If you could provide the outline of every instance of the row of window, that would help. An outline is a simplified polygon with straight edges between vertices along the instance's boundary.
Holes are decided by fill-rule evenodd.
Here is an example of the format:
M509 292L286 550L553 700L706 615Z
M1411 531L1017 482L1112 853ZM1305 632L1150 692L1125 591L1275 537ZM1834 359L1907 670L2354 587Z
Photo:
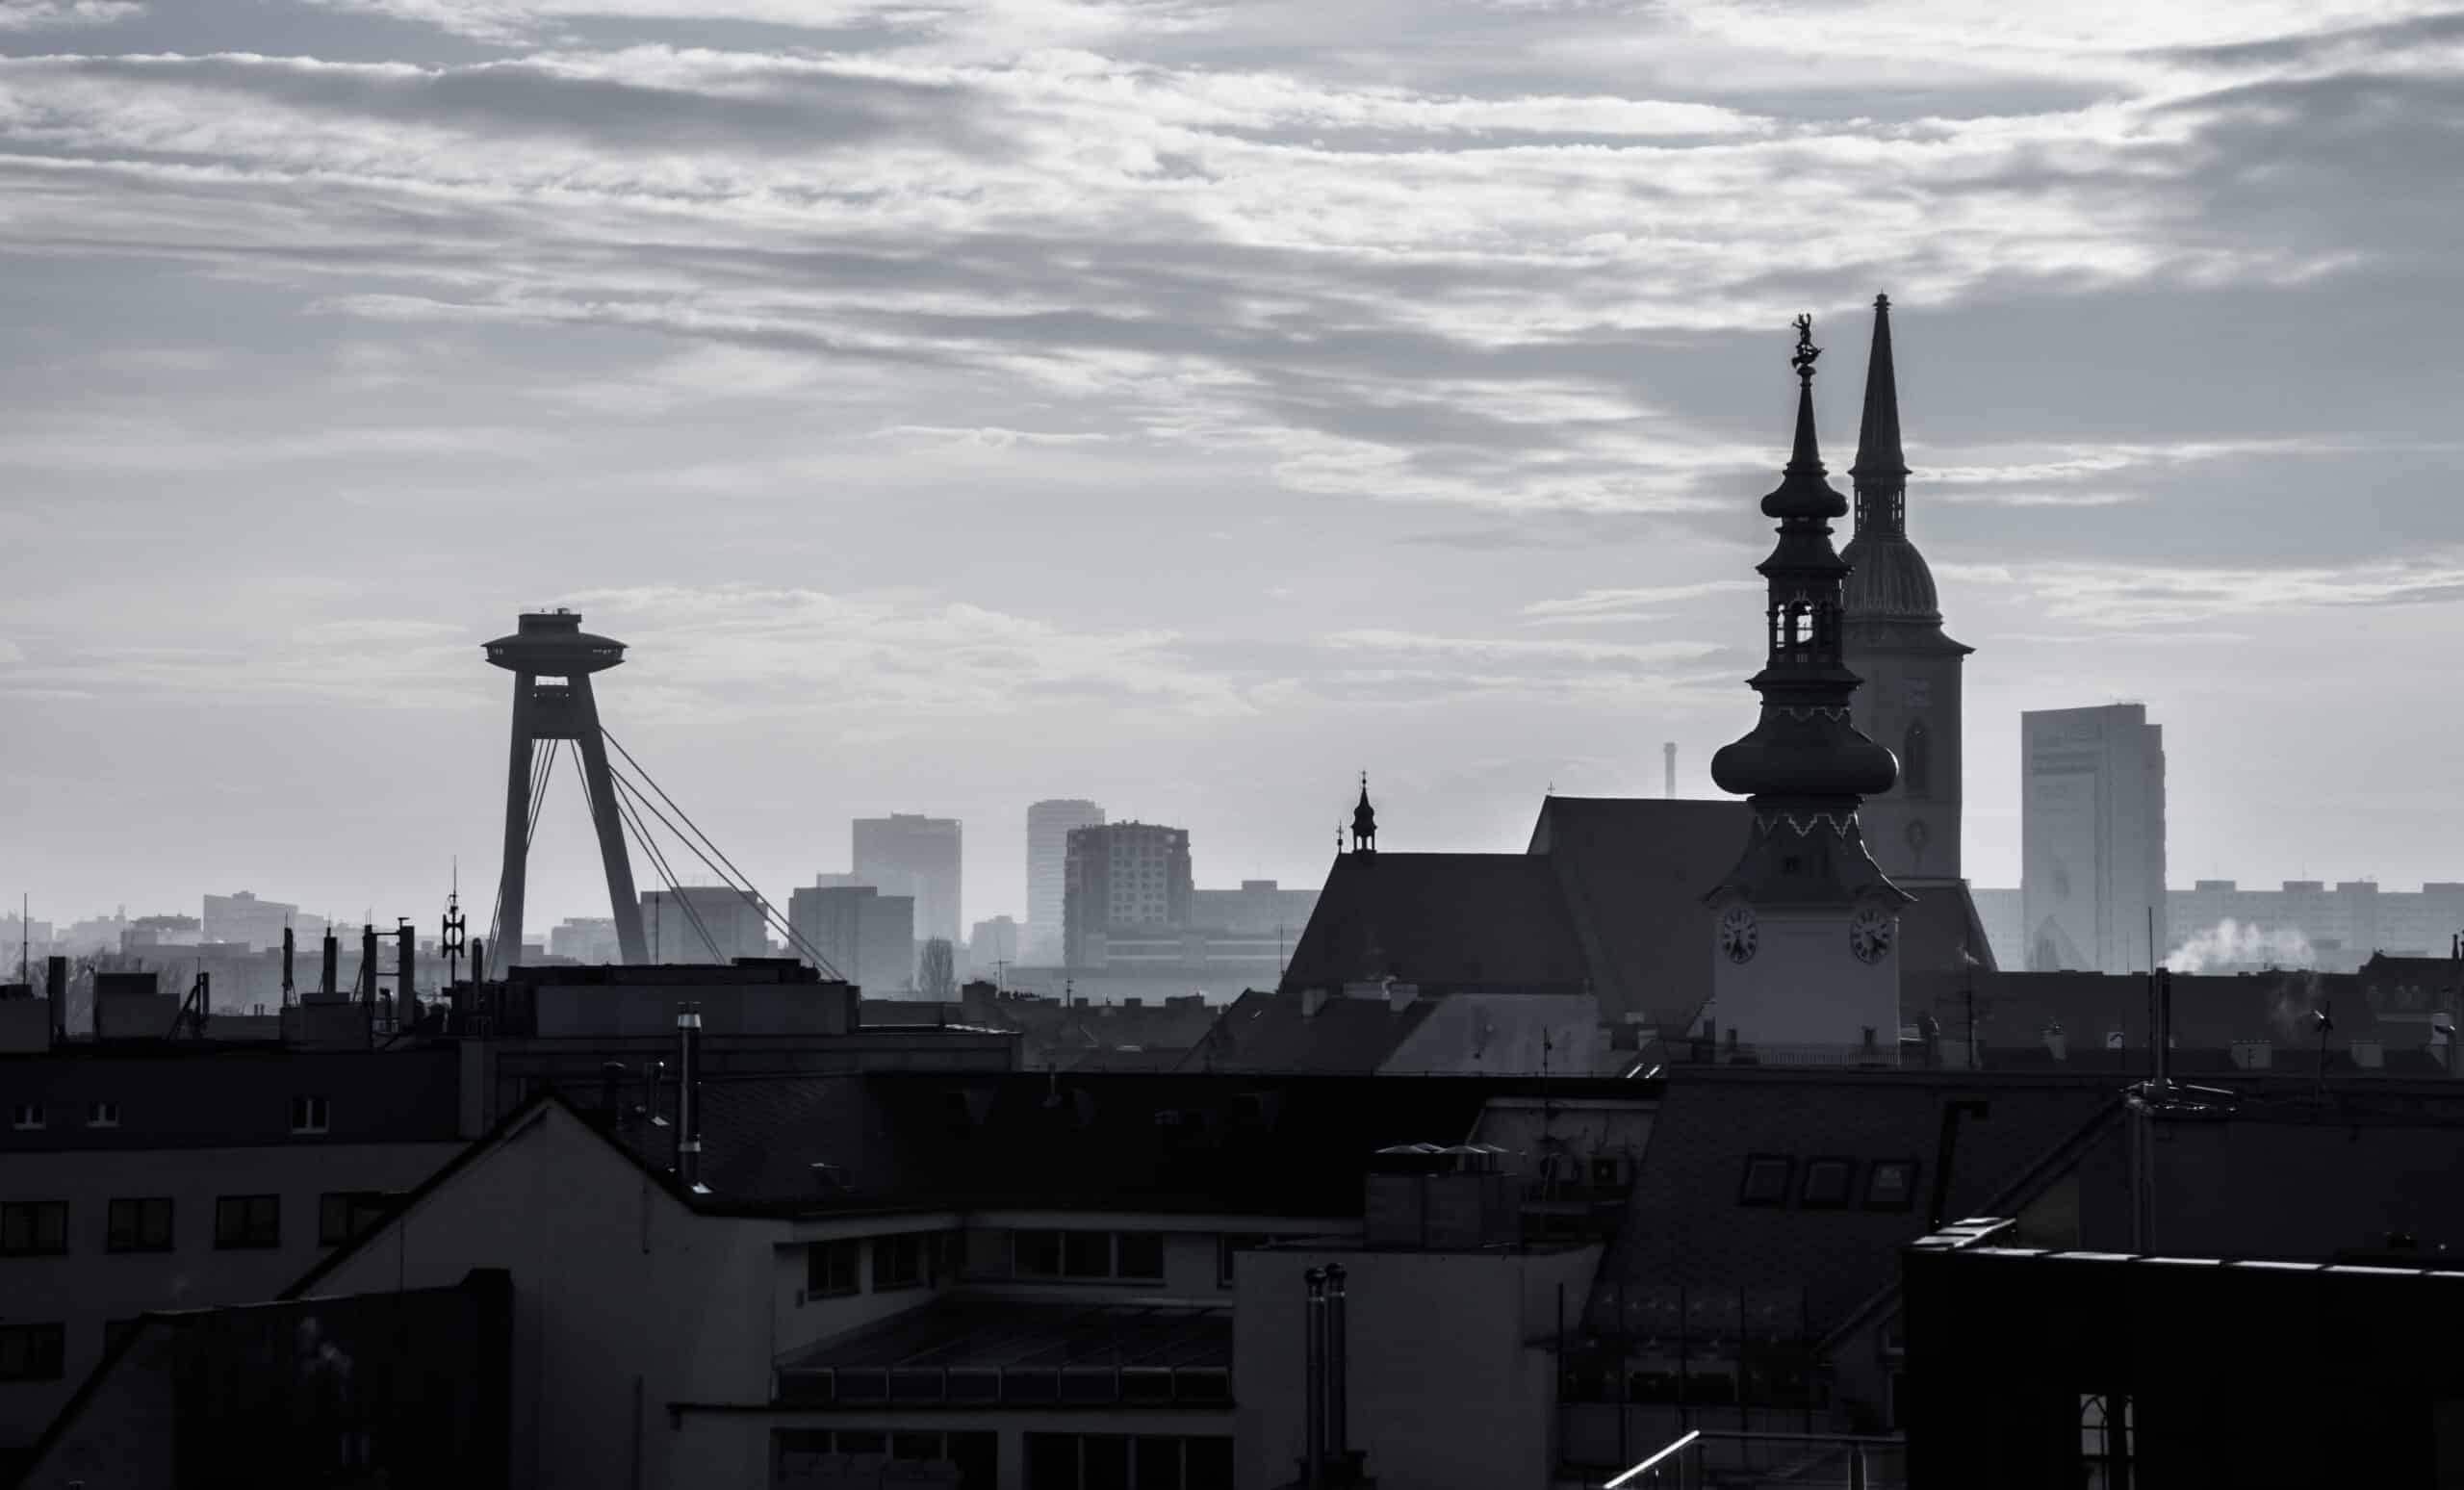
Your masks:
M56 1380L64 1376L65 1333L63 1323L0 1323L0 1381Z
M852 1296L866 1291L864 1255L870 1251L869 1289L874 1293L933 1286L962 1271L962 1235L954 1231L816 1242L807 1246L807 1299ZM1160 1282L1165 1277L1164 1234L1148 1231L1021 1229L1009 1232L1009 1276L1024 1279ZM1256 1244L1263 1238L1227 1236L1221 1239L1218 1282L1230 1287L1232 1252Z
M294 1095L291 1106L291 1131L295 1134L323 1134L329 1130L330 1107L327 1097L321 1095ZM50 1108L39 1102L15 1102L11 1106L11 1125L15 1131L42 1131L49 1126ZM85 1125L90 1128L116 1128L120 1124L121 1110L119 1102L97 1100L85 1103Z
M1024 1435L1026 1490L1231 1490L1233 1483L1232 1441L1229 1437L1030 1432Z
M1859 1161L1847 1157L1820 1156L1800 1160L1785 1155L1751 1154L1747 1157L1739 1195L1740 1204L1783 1208L1791 1202L1804 1209L1848 1209L1857 1204ZM1917 1165L1913 1159L1888 1159L1865 1163L1861 1207L1869 1211L1906 1212L1913 1208Z
M105 1209L104 1250L111 1253L167 1252L175 1248L175 1201L169 1196L112 1198ZM61 1255L70 1251L67 1201L18 1201L0 1203L0 1257ZM274 1248L281 1245L281 1196L277 1195L221 1195L215 1201L215 1246L219 1249ZM318 1243L326 1246L347 1243L374 1227L388 1213L394 1197L378 1192L334 1192L320 1195Z

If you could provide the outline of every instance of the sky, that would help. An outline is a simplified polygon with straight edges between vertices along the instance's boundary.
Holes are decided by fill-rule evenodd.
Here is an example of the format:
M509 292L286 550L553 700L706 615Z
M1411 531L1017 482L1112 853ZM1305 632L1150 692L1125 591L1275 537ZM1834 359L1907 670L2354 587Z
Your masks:
M2451 686L2464 596L2455 257L2464 241L2464 14L2360 0L2012 7L1993 0L0 0L0 871L48 918L180 910L238 886L341 914L433 920L452 873L484 894L497 875L510 680L478 653L524 609L562 604L633 650L599 689L607 728L770 894L849 865L848 818L900 810L964 819L966 917L1023 912L1025 806L1060 796L1190 829L1199 884L1318 883L1365 768L1389 849L1521 849L1543 793L1656 793L1671 740L1684 795L1711 795L1709 754L1753 725L1765 492L1786 455L1793 315L1814 316L1826 455L1844 491L1874 294L1891 295L1915 537L1967 660L1966 866L1979 886L2017 883L2019 711L2139 700L2166 729L2170 878L2464 879L2464 702ZM530 926L605 911L580 796L554 782L532 857Z

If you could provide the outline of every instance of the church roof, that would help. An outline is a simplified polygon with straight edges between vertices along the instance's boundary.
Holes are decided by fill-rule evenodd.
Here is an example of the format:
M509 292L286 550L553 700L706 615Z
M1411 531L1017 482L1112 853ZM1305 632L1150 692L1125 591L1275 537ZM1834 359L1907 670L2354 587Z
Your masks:
M1687 1028L1711 992L1711 947L1716 916L1702 899L1746 842L1753 809L1743 801L1551 796L1544 801L1530 839L1530 851L1554 862L1606 1013L1638 1012L1650 1023L1672 1032Z
M1937 586L1927 562L1913 544L1901 535L1861 533L1850 541L1841 556L1852 567L1844 587L1844 609L1851 626L1859 620L1911 620L1939 624L1942 619Z
M1524 854L1383 853L1339 856L1282 979L1287 989L1328 988L1387 976L1437 991L1458 989L1543 992L1580 991L1590 972L1554 872L1547 861Z
M1182 1055L1175 1068L1184 1071L1270 1071L1331 1074L1360 1074L1378 1072L1437 1007L1435 999L1419 998L1398 1011L1386 999L1327 996L1314 1015L1305 1012L1303 998L1296 989L1283 992L1247 991L1223 1011L1208 1040Z

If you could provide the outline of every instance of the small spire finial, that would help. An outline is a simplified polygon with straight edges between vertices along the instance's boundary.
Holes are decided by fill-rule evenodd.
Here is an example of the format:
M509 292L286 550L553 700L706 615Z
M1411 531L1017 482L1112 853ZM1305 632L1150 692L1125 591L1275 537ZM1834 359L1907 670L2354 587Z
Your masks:
M1815 372L1815 363L1822 350L1813 344L1811 337L1812 321L1810 314L1800 314L1792 323L1798 334L1798 341L1790 361L1802 382L1810 382Z

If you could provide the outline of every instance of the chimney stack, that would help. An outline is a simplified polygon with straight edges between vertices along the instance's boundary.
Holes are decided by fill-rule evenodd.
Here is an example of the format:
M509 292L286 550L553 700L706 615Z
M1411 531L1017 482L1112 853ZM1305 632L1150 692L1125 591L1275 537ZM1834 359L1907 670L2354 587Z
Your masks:
M397 944L397 985L394 1003L394 1020L397 1028L402 1027L415 1009L414 989L416 966L416 953L413 928L408 920L398 918Z
M679 1080L675 1143L675 1169L680 1182L689 1189L698 1187L701 1151L698 1105L699 1053L702 1021L697 1005L680 1005L677 1020L680 1041Z
M295 935L294 929L286 923L283 934L280 972L280 1006L287 1008L295 1001Z
M337 992L339 942L334 930L329 926L323 938L320 993L329 1000Z
M1305 1272L1306 1297L1304 1320L1305 1364L1305 1431L1301 1484L1307 1490L1320 1490L1325 1483L1327 1433L1325 1384L1326 1380L1326 1270L1313 1266Z
M68 960L65 956L54 955L46 959L46 992L50 1005L49 1013L59 1042L65 1043L67 1040L66 1005Z
M1673 800L1677 797L1676 775L1677 744L1672 741L1663 744L1664 769L1664 791L1666 799Z

